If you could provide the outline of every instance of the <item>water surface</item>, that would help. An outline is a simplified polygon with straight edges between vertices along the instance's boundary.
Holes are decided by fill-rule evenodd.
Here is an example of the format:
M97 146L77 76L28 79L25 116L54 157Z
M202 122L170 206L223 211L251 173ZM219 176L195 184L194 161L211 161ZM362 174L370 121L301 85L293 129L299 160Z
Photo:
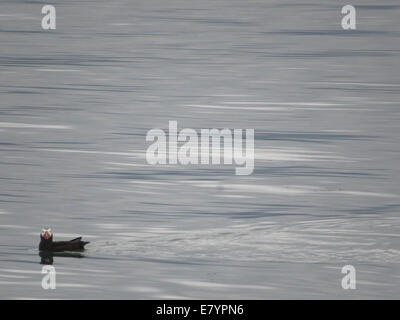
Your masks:
M58 29L51 31L41 30L41 1L1 1L0 33L0 298L15 299L65 298L69 299L106 298L132 299L201 298L263 299L272 298L399 298L400 277L400 217L399 77L400 71L400 7L396 1L354 1L357 11L357 31L344 31L341 27L341 3L329 1L177 1L55 1ZM151 166L146 163L146 133L153 128L168 129L168 120L177 120L179 128L255 128L255 172L249 176L235 176L233 166ZM83 256L55 256L52 261L57 273L57 290L42 290L41 258L37 251L40 229L50 225L59 241L81 235L91 242ZM357 290L343 290L341 268L349 263L357 269Z

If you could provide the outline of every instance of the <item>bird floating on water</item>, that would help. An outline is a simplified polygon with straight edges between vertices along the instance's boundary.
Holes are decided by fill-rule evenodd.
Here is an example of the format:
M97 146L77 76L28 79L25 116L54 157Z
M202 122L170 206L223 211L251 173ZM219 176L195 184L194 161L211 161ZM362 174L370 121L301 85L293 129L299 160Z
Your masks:
M82 241L82 236L69 241L53 241L53 236L52 232L50 228L43 228L40 236L41 240L39 246L40 251L54 252L73 251L81 251L85 249L84 246L91 242Z

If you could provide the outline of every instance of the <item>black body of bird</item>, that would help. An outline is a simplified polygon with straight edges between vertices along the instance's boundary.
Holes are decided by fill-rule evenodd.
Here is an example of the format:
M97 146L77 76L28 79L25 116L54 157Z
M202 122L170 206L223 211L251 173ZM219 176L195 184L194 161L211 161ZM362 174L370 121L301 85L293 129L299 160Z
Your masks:
M40 251L54 252L73 251L80 251L84 250L84 246L90 242L85 241L81 241L82 237L79 237L69 241L53 241L53 234L51 233L51 229L47 228L48 229L43 229L40 235L41 240L39 246Z

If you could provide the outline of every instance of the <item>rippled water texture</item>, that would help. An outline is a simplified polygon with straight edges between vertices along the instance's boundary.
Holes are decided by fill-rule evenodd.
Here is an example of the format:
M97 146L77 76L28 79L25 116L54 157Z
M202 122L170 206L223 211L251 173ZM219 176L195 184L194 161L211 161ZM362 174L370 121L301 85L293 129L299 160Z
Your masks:
M210 1L69 1L53 0L57 13L57 30L41 30L41 1L1 1L0 18L0 298L14 299L29 298L149 298L153 299L176 298L398 298L400 291L400 217L399 77L400 71L400 6L397 1L354 1L357 11L357 31L344 31L341 27L341 3L333 1ZM235 176L233 166L147 165L145 133L154 128L168 129L168 120L177 120L179 128L255 128L255 170L251 176ZM51 226L58 241L81 235L91 242L84 254L54 256L53 261L57 274L57 290L42 290L41 258L38 254L39 233L43 226ZM341 268L348 263L356 268L357 290L343 290Z

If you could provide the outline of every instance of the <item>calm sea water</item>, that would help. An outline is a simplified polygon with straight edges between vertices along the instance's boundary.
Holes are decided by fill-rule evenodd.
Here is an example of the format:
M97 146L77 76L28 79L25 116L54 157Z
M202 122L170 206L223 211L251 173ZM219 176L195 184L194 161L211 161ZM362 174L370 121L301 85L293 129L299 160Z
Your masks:
M344 31L341 27L341 3L333 1L238 1L234 0L176 1L52 1L57 11L57 30L41 30L41 1L11 1L0 2L0 298L76 298L162 299L167 298L345 298L398 298L400 279L400 145L400 95L400 6L398 1L352 1L357 10L357 31ZM179 128L255 128L255 172L249 176L235 176L233 166L151 166L145 161L146 133L153 128L168 129L168 120L177 120ZM81 235L92 243L81 256L54 256L57 290L42 290L41 258L38 254L39 233L43 226L52 226L56 239L62 240ZM343 290L341 268L349 264L356 268L357 290Z

